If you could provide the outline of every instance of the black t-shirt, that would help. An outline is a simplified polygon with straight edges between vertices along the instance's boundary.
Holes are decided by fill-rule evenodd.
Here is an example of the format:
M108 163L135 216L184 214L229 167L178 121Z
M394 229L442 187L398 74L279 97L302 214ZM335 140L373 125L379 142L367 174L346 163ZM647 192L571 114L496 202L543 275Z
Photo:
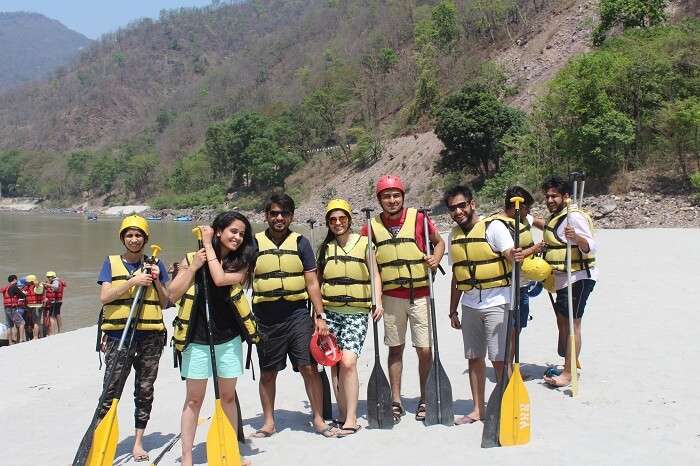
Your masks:
M253 304L253 311L256 317L261 323L269 325L279 323L298 316L299 314L309 313L308 304L306 300L298 301L289 301L282 299L274 301L269 301ZM305 272L315 271L317 266L313 249L308 239L301 235L297 239L297 247L302 264ZM272 241L279 246L286 238L286 237L280 242L275 241L267 228L265 235ZM255 241L256 251L258 250L257 240Z
M237 312L232 305L230 297L230 286L217 287L209 280L210 313L212 322L212 331L214 344L221 344L227 342L240 335L241 331L238 322L234 313ZM196 289L193 316L190 342L201 344L208 345L208 333L205 318L205 307L204 294L199 285L201 278L196 279Z
M26 299L26 295L25 294L19 287L16 283L11 285L8 289L8 293L10 297L16 297L19 299Z

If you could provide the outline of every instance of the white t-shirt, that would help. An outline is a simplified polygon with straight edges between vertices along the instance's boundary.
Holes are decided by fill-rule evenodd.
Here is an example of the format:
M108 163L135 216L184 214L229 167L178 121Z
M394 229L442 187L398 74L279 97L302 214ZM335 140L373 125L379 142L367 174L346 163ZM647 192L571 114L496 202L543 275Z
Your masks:
M484 309L510 303L511 299L509 286L481 290L475 289L462 293L461 304L476 309ZM509 230L503 222L497 221L493 221L489 225L486 231L486 240L493 250L499 252L503 252L514 247L514 242ZM448 262L451 266L453 262L448 248ZM451 245L452 234L450 233L448 240Z
M580 212L570 212L570 219L571 225L574 229L577 235L584 237L587 241L590 249L588 253L581 253L585 259L591 255L595 255L597 247L587 220ZM590 274L589 278L588 271L583 270L572 272L572 284L580 280L590 278L594 280L598 280L598 272L597 267L589 268ZM556 290L562 289L568 285L566 272L554 271L555 287ZM559 226L556 233L559 238L565 239L565 229L568 221L564 220Z

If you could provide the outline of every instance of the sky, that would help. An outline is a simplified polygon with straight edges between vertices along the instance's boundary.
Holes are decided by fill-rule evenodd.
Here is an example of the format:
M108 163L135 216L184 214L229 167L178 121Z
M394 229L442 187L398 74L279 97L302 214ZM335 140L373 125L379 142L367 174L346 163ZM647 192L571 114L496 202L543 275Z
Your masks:
M39 13L59 21L69 28L81 33L91 39L95 39L107 32L113 31L126 25L133 20L146 17L157 19L161 10L185 7L204 6L212 3L212 0L0 0L0 12L26 11Z

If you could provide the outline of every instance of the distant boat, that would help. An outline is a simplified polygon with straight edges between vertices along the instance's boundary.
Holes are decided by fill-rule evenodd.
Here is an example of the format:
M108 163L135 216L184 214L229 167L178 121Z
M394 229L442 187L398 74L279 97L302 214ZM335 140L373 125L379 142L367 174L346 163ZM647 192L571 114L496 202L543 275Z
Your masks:
M86 217L88 221L89 220L92 221L96 221L97 219L97 214L95 213L88 213Z
M179 222L190 222L193 220L192 216L188 215L184 215L176 217L172 220Z
M155 221L162 220L162 216L155 216L154 215L146 217L147 220L151 221Z

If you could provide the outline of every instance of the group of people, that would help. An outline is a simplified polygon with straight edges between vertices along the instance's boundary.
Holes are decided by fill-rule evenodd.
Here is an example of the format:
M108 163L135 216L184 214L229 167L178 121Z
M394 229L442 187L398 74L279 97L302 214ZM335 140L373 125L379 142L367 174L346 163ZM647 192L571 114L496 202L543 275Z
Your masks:
M58 277L54 271L47 271L44 281L39 281L33 273L20 278L15 274L8 275L7 285L1 288L6 322L8 344L10 345L32 339L36 340L42 337L56 334L60 332L62 327L61 312L64 291L66 284L64 280Z
M242 343L248 337L241 317L250 310L244 289L252 287L252 312L262 341L256 345L260 370L259 392L264 422L251 437L266 438L276 434L275 405L278 373L290 363L302 378L310 402L313 430L325 437L344 437L356 434L361 428L357 421L359 386L357 364L371 319L383 321L394 422L398 423L406 413L401 390L406 333L410 327L411 343L417 353L420 397L413 411L417 421L426 419L426 382L432 361L428 276L437 269L447 248L453 272L448 316L453 328L462 330L474 409L454 421L458 424L474 423L484 416L485 356L499 370L513 357L505 354L506 327L511 306L511 264L522 261L528 279L518 285L528 292L531 279L545 281L556 296L553 306L557 317L559 354L566 358L563 368L552 367L543 377L552 386L568 385L573 364L566 351L568 338L566 242L572 243L572 271L576 348L580 351L580 324L588 296L596 283L595 248L590 218L578 208L563 209L572 192L568 182L554 177L542 185L550 217L546 220L528 215L534 197L517 185L509 189L501 212L480 218L472 191L464 185L447 190L443 201L455 224L447 245L426 212L404 206L406 189L400 177L386 174L377 181L376 194L381 211L366 222L353 216L353 209L345 199L330 200L325 213L327 233L317 251L306 237L290 229L295 211L294 201L286 194L271 194L264 207L267 229L254 235L246 217L235 211L220 213L210 226L200 226L203 247L184 254L171 281L163 260L150 263L144 249L149 239L148 221L135 215L123 219L119 234L125 250L105 259L99 277L103 307L100 319L106 363L103 403L100 417L105 415L113 398L119 398L127 376L112 380L116 363L135 367L135 441L132 453L137 461L149 460L141 440L151 412L159 360L167 337L161 309L171 302L179 306L172 339L186 387L181 419L182 465L190 465L197 422L212 369L209 344L213 342L221 404L234 429L238 424L235 384L244 367ZM338 408L338 418L327 424L323 417L323 387L312 348L330 334L342 352L332 368L332 384ZM117 359L117 347L138 287L145 287L143 307L136 317L133 343L126 360ZM514 242L515 195L525 200L520 209L520 245ZM533 243L530 227L544 229L543 242ZM520 320L524 327L528 319L525 291ZM207 277L203 288L200 273Z

